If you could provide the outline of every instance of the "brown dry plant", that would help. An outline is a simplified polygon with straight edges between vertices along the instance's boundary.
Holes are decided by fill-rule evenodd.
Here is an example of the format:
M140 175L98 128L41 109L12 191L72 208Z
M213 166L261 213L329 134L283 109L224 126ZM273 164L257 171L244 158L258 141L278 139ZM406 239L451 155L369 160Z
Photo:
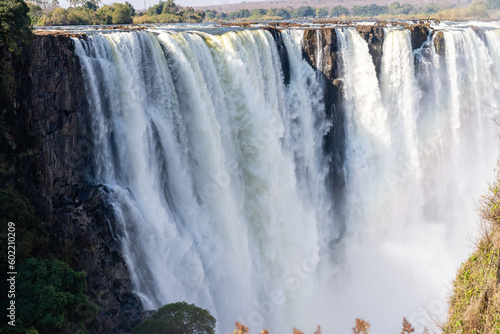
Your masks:
M355 327L352 328L354 334L370 334L370 323L362 319L357 318L355 321L356 321Z

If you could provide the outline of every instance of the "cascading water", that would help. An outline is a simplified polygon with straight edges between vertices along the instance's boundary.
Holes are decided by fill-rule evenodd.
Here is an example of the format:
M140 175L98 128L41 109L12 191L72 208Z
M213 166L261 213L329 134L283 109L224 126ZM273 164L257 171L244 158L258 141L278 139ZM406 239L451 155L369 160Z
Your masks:
M318 74L302 57L303 30L285 30L280 33L287 52L290 80L285 83L277 43L269 31L257 29L214 34L198 31L126 32L88 35L86 39L73 39L85 76L93 120L95 151L94 181L106 184L120 229L123 254L128 264L135 289L148 310L181 300L207 308L218 320L218 332L229 332L237 319L257 330L266 327L275 333L287 333L294 325L309 332L319 323L326 333L348 333L357 316L371 321L375 332L397 332L403 316L422 321L418 308L441 296L442 290L467 252L466 237L477 220L473 202L492 175L497 155L493 106L500 106L499 29L486 30L484 42L469 28L440 25L446 41L446 55L437 55L431 39L419 50L412 51L410 31L393 27L386 28L380 74L376 72L367 45L354 28L336 28L346 134L345 160L342 167L345 175L345 208L335 209L328 184L329 154L323 150L323 139L333 124L326 116ZM341 210L346 222L337 222L334 210ZM322 47L318 46L317 59L322 59Z

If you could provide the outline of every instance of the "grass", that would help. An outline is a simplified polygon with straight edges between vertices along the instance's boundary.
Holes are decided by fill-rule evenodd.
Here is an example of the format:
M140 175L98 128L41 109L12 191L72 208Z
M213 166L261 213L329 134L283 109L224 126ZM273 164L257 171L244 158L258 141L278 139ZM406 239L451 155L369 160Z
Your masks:
M469 334L489 333L500 334L500 290L499 281L500 270L499 266L500 244L500 173L498 173L496 183L489 188L488 194L483 197L480 209L481 217L484 223L483 233L478 242L477 247L468 259L461 266L454 282L453 293L449 300L450 308L447 322L442 327L443 333L447 334L462 333Z

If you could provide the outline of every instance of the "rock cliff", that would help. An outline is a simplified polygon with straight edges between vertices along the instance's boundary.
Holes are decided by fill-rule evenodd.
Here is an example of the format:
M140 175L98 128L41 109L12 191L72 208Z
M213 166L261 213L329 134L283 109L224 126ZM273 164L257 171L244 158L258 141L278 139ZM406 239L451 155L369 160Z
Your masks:
M50 233L50 247L52 255L69 263L74 270L86 272L88 287L87 293L91 301L101 307L97 319L90 324L88 329L92 333L126 333L142 319L142 306L138 297L132 292L130 276L120 250L120 245L114 234L112 212L104 199L106 193L104 188L89 185L86 181L91 160L92 146L87 102L80 65L74 55L73 43L68 36L37 36L29 45L24 47L21 56L17 58L10 57L4 47L0 47L5 68L13 68L15 83L14 90L15 100L4 103L0 109L1 114L0 153L4 165L0 172L0 186L13 188L28 197Z

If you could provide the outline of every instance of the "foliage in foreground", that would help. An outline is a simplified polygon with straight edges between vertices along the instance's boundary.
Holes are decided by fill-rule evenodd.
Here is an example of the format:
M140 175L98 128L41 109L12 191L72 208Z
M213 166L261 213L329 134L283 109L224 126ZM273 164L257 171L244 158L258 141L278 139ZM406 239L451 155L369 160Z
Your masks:
M482 218L485 224L484 232L473 254L461 265L454 283L453 294L450 298L450 305L447 323L443 327L443 333L451 333L500 333L500 288L499 284L500 276L499 257L500 249L500 171L495 184L490 186L488 194L483 197L480 210Z
M0 223L2 227L0 231L0 248L1 254L7 254L7 246L8 236L7 225L9 221L15 222L16 253L16 257L18 261L25 259L31 256L37 256L42 254L46 251L48 243L48 234L45 230L43 224L35 215L35 211L33 207L26 197L11 189L0 189ZM7 263L3 261L0 264L0 269L3 274L7 271Z
M355 319L355 326L352 328L353 334L370 334L370 324L369 322L359 318ZM236 329L234 330L232 334L250 334L250 329L246 326L239 322L236 322L235 325ZM407 320L406 318L403 318L402 326L403 326L401 334L410 334L416 331L412 326ZM304 332L294 327L293 330L293 334L304 334ZM319 325L314 333L315 334L322 334L321 328ZM261 334L271 334L267 329L261 331ZM427 330L425 328L424 333L427 333Z
M132 334L215 334L215 328L216 320L208 311L193 304L188 304L185 302L178 302L176 303L168 304L159 309L151 318L144 321L134 328Z
M20 262L17 268L15 300L16 304L16 327L6 326L0 329L1 333L79 333L81 334L88 333L85 327L97 314L98 308L89 302L88 298L85 294L86 286L85 274L81 272L75 272L66 264L54 259L28 258ZM2 282L2 291L7 291L6 281ZM6 309L6 300L2 300L2 309Z
M7 255L9 237L15 237L16 262L14 263L17 273L15 279L16 327L9 326L4 323L4 327L0 328L0 333L27 333L31 334L42 333L86 333L85 324L96 317L97 311L96 306L92 305L85 294L86 288L86 281L84 272L77 273L66 264L55 259L40 258L47 255L49 237L44 225L35 215L35 210L26 197L11 189L0 189L0 249L3 254ZM0 282L0 291L10 291L7 272L7 260L2 256ZM0 308L6 310L9 304L6 293L0 296ZM15 226L15 236L9 233L8 222L13 222Z

